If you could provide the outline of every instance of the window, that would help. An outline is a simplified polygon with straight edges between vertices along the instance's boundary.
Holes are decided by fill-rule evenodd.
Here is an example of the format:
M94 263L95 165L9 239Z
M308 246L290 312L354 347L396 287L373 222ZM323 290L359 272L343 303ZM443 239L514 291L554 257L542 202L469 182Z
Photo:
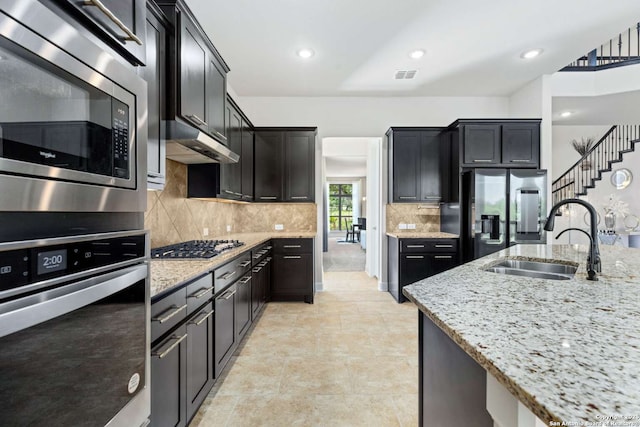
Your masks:
M352 184L329 184L329 231L344 230L351 226L353 215Z

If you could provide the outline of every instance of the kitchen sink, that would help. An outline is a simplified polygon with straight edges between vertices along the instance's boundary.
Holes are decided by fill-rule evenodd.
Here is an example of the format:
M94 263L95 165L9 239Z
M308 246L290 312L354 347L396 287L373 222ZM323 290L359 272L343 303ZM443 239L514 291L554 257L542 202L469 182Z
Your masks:
M527 261L517 260L512 260L508 259L500 262L484 270L496 273L535 278L557 280L567 280L572 279L578 267L574 265L561 264L550 262Z

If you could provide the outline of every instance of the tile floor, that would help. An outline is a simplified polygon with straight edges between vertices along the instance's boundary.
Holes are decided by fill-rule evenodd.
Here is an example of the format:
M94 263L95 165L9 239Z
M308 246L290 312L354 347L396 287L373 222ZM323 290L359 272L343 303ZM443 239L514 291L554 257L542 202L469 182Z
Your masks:
M325 291L316 294L315 304L295 303L269 303L258 322L235 355L225 377L218 381L192 422L190 427L236 426L418 426L418 366L417 309L411 303L397 304L387 292L378 292L376 279L368 278L364 272L327 272L324 277Z

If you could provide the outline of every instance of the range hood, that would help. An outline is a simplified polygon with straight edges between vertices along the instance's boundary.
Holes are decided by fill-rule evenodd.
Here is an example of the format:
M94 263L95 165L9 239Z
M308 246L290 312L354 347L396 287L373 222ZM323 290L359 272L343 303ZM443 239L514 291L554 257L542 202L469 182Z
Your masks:
M217 141L209 135L190 125L176 120L165 121L166 131L166 157L177 162L185 164L224 163L238 163L240 156L236 153L232 152L229 148Z

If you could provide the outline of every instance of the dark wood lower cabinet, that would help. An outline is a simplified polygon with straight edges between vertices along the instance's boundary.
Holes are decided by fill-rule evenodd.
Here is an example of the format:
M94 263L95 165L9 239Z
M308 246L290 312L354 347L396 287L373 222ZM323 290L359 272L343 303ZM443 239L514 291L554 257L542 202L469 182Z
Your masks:
M402 293L403 287L423 279L440 273L459 265L458 244L457 239L400 239L393 237L388 238L388 261L389 291L399 304L407 300Z
M167 338L163 340L152 349L151 354L151 425L155 427L167 427L184 426L187 422L186 394L187 380L187 326L184 324L178 328Z
M219 376L231 357L237 345L237 338L235 318L236 300L236 284L230 286L227 290L217 297L214 302L215 312L215 345L214 349L215 359L215 365L214 369L216 378Z
M419 426L460 426L493 427L494 423L492 417L486 409L486 371L467 354L458 345L427 317L420 311L419 316Z
M210 301L196 313L187 323L187 415L189 420L193 417L211 389L215 381L213 365L213 341L214 335L213 326L213 305Z
M254 285L252 276L250 270L245 276L238 280L236 284L236 316L235 325L237 336L237 342L240 342L247 332L252 323L252 311L251 307L252 303L252 286Z
M303 300L308 303L313 303L314 292L313 275L313 254L282 254L274 253L273 258L273 265L271 291L271 300Z

